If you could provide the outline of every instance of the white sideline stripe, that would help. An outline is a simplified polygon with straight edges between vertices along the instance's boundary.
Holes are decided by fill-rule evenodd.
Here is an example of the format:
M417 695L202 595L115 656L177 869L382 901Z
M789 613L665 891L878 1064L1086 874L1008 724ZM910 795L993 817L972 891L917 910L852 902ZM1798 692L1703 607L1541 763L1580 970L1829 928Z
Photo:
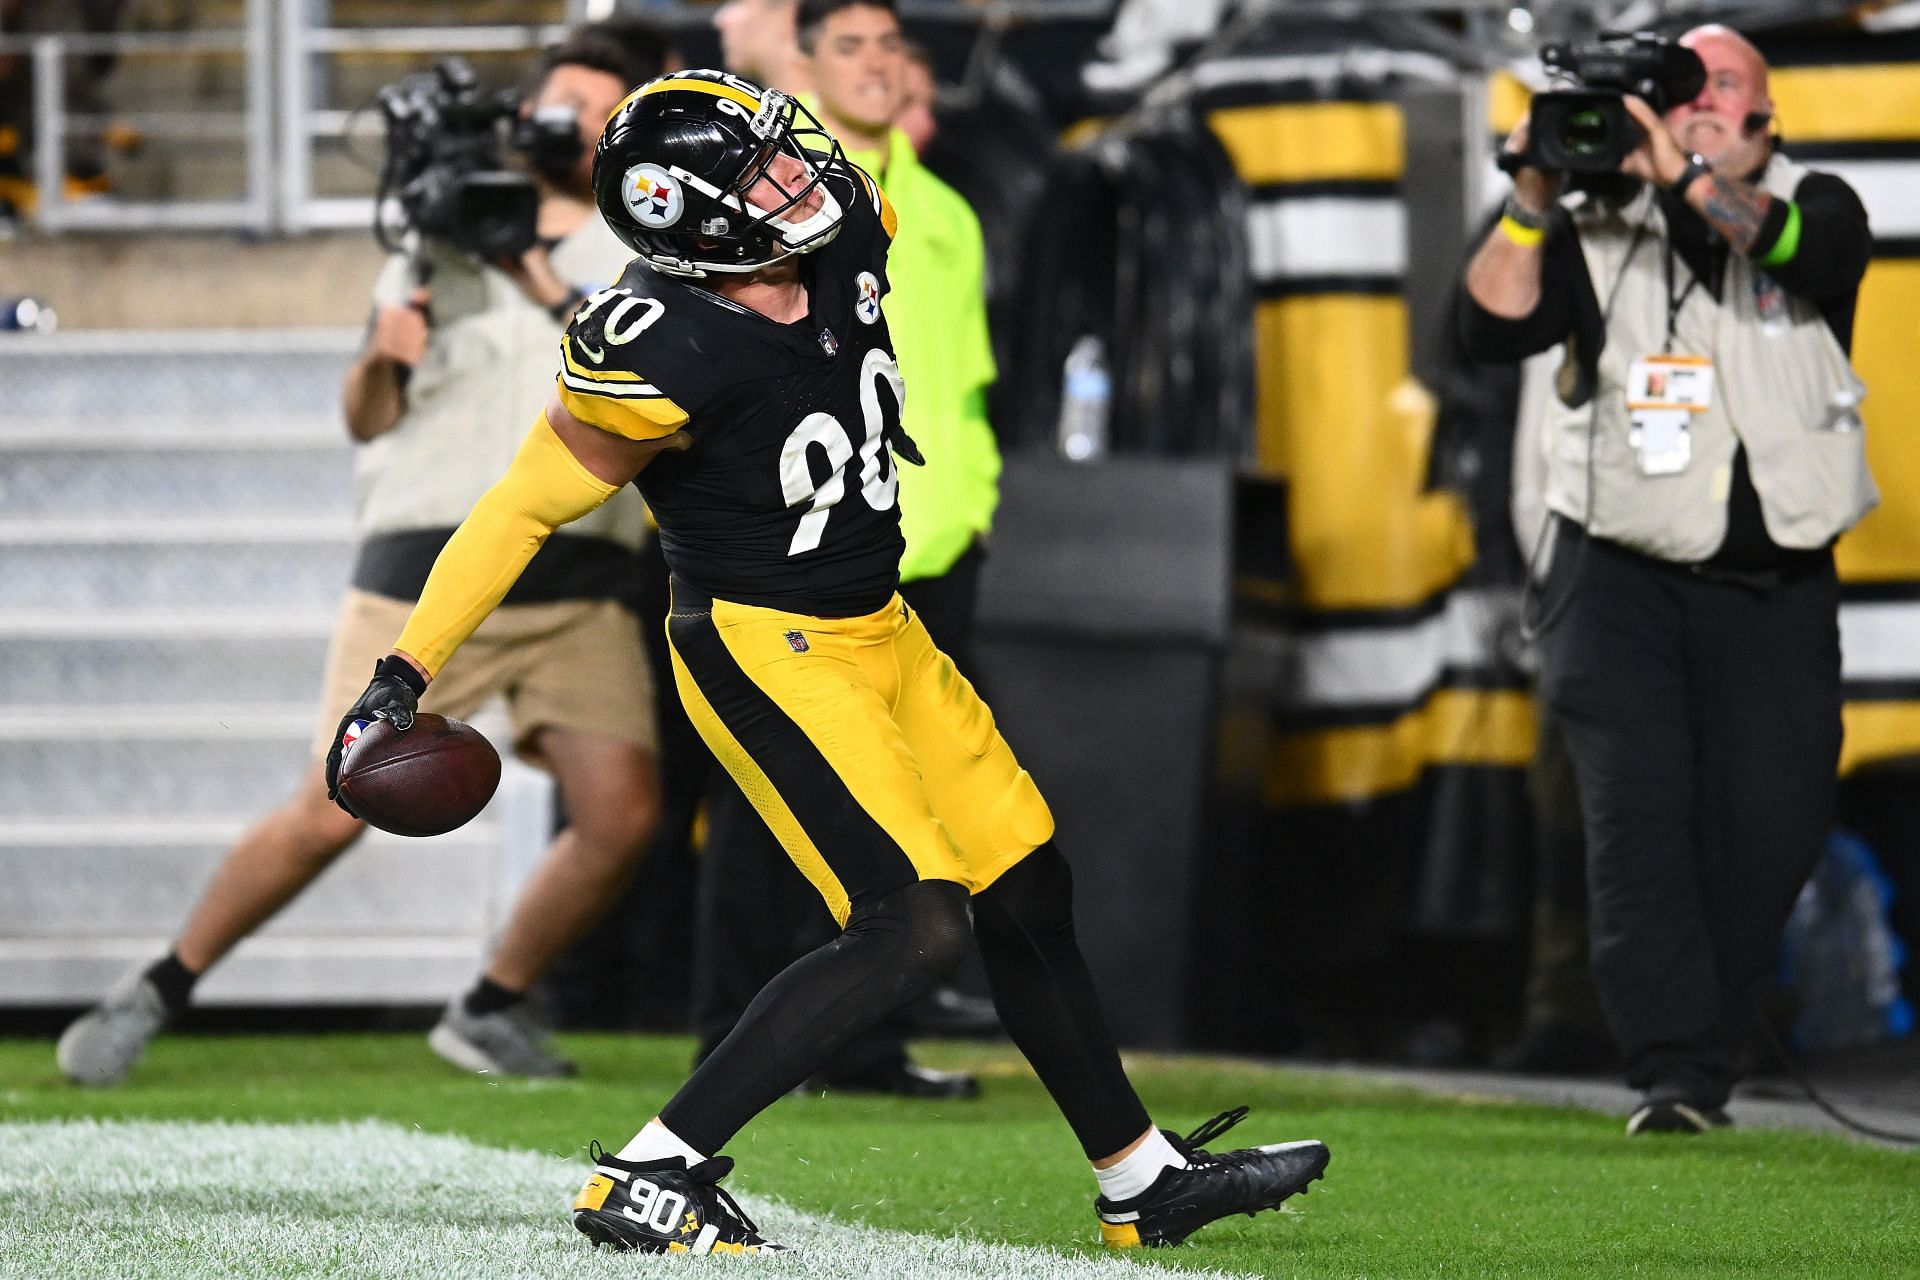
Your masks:
M1920 602L1843 602L1839 615L1841 638L1843 680L1879 680L1920 679Z
M1852 186L1867 209L1870 227L1876 238L1920 238L1920 160L1866 159L1859 160L1834 158L1809 161L1813 169L1836 174Z
M1356 49L1337 53L1259 56L1210 60L1183 74L1194 87L1204 89L1251 83L1266 86L1278 81L1311 80L1331 86L1348 77L1364 82L1397 77L1451 85L1459 83L1459 72L1448 60L1434 54L1384 50Z
M1451 593L1440 613L1410 625L1392 628L1349 628L1290 637L1282 661L1285 705L1302 708L1411 705L1432 687L1446 667L1489 666L1498 658L1499 637L1511 627L1518 593L1459 589Z
M565 1210L590 1168L576 1157L483 1148L458 1137L423 1133L377 1122L300 1125L247 1125L87 1120L0 1124L0 1254L8 1280L223 1279L238 1272L275 1277L509 1276L527 1280L629 1280L637 1274L719 1275L713 1262L679 1264L594 1250L570 1227ZM743 1205L770 1238L799 1246L794 1254L725 1261L726 1276L822 1277L826 1280L1133 1280L1172 1273L1122 1256L1064 1254L1039 1248L877 1229L804 1213L760 1197L742 1196ZM1229 1272L1180 1269L1180 1276L1225 1280ZM1091 1238L1096 1220L1089 1208L1084 1224Z
M1248 210L1248 235L1251 270L1257 280L1267 281L1306 276L1337 275L1398 276L1406 271L1406 212L1398 197L1302 196L1265 199Z

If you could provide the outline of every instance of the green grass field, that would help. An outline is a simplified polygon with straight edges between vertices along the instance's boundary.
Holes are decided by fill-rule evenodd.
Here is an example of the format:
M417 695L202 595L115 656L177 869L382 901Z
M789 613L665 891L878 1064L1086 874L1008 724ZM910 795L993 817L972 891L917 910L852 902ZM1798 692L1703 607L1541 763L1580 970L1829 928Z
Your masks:
M565 1037L584 1070L579 1082L491 1083L444 1068L413 1035L163 1037L132 1082L114 1091L78 1091L57 1077L49 1041L0 1040L0 1275L235 1274L231 1267L194 1271L212 1247L196 1216L227 1213L221 1232L280 1217L320 1223L341 1238L338 1268L265 1267L260 1274L324 1274L356 1270L351 1241L376 1238L390 1220L417 1228L402 1275L456 1270L468 1274L585 1276L657 1269L658 1260L591 1258L564 1221L564 1200L583 1177L587 1140L620 1145L681 1079L690 1046L677 1038ZM1137 1056L1129 1064L1160 1124L1183 1129L1240 1102L1255 1108L1235 1141L1322 1137L1335 1153L1327 1178L1281 1213L1215 1224L1182 1249L1130 1255L1146 1265L1265 1276L1348 1277L1689 1275L1739 1277L1920 1275L1920 1157L1807 1134L1733 1131L1694 1139L1625 1139L1618 1118L1543 1108L1451 1101L1228 1061ZM815 1226L814 1253L874 1253L821 1275L948 1275L985 1242L1060 1249L1104 1276L1090 1206L1094 1185L1067 1130L1021 1062L1007 1049L939 1045L924 1050L928 1062L982 1071L989 1092L979 1103L939 1105L846 1097L785 1099L728 1148L740 1163L731 1188ZM488 1236L489 1179L468 1146L433 1146L449 1203L482 1211L463 1250L499 1242L498 1268L448 1247L437 1253L412 1190L353 1169L355 1154L414 1136L452 1136L500 1152L501 1233ZM328 1141L328 1158L300 1162L300 1198L245 1175L250 1211L237 1217L214 1167L244 1129L178 1123L274 1124L371 1121L379 1126L311 1132L388 1135ZM1004 1269L1079 1274L1073 1261L1013 1250ZM900 1267L915 1238L958 1238L917 1272ZM909 1235L817 1235L818 1220ZM88 1129L71 1121L174 1123ZM113 1177L129 1178L123 1197L101 1193ZM131 1271L101 1266L113 1258L141 1260ZM276 1141L306 1142L283 1127Z

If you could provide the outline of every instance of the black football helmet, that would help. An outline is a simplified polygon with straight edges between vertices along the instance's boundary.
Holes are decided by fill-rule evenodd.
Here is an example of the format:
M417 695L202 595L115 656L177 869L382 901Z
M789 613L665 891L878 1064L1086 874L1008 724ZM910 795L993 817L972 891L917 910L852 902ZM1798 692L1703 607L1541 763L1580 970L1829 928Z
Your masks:
M612 113L596 147L592 181L599 210L615 234L655 270L697 279L711 273L746 273L826 245L837 234L858 182L838 145L807 108L789 96L719 70L690 70L659 77L637 88ZM783 186L768 169L782 153L800 162L805 181ZM823 197L818 211L790 218L817 189ZM753 202L745 197L765 177Z

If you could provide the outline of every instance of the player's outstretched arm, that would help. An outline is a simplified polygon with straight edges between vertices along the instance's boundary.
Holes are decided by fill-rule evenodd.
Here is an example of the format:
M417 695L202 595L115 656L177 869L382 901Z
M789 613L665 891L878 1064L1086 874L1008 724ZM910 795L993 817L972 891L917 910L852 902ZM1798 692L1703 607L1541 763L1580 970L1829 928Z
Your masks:
M557 528L591 513L640 472L651 458L667 448L685 448L689 439L683 431L643 442L621 437L580 421L555 398L534 425L506 474L484 495L441 552L394 650L430 679L502 599L548 536Z
M662 451L687 448L691 438L683 431L643 441L620 437L580 421L555 398L534 425L506 474L481 498L441 552L393 652L381 660L369 688L343 718L327 761L329 796L336 794L342 734L357 720L388 719L401 729L410 727L419 696L447 660L497 606L548 536L557 528L597 509Z

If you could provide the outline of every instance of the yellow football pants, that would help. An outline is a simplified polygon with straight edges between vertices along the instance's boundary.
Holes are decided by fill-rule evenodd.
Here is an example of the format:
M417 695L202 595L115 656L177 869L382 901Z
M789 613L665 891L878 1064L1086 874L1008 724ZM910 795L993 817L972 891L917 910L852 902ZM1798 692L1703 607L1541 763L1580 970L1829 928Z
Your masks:
M668 626L678 690L694 726L843 925L853 905L920 879L952 880L976 894L1054 833L1051 811L993 722L992 713L898 595L874 614L851 618L820 618L699 597L676 582Z

